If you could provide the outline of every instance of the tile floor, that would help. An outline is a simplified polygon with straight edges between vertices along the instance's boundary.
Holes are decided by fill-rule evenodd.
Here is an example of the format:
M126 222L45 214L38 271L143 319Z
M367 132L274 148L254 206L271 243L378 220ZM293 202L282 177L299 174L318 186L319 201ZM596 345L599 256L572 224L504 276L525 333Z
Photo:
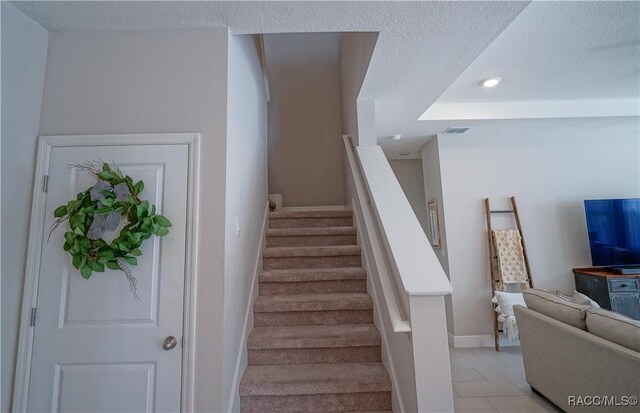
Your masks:
M510 413L525 412L563 412L548 401L533 393L525 380L524 370L520 347L503 347L498 354L493 348L480 348L450 349L455 411L459 413L466 412L506 412Z

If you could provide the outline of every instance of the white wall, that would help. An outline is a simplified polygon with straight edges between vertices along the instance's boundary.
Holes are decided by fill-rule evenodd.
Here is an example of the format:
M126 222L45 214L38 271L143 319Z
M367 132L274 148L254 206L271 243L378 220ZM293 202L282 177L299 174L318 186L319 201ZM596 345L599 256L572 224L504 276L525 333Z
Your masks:
M426 203L432 200L437 201L441 243L442 247L434 250L443 268L448 276L449 270L446 236L445 225L446 227L444 212L440 167L440 157L437 139L430 139L423 147L421 152L422 158L424 185L424 191ZM429 234L430 228L427 233Z
M408 159L406 160L389 160L389 163L405 194L423 230L428 234L428 224L426 207L422 160L418 159Z
M446 223L444 213L444 206L440 168L440 157L438 143L438 139L430 139L423 147L421 152L423 169L425 201L428 202L432 200L437 200L437 211L439 228L440 232L441 248L434 249L435 254L445 272L450 280L446 228ZM452 299L453 295L447 295L445 298L445 305L447 317L447 328L449 333L453 334L453 308ZM430 233L430 224L426 223L429 227L426 234Z
M508 207L508 197L514 195L517 199L534 282L537 288L572 291L575 287L571 268L591 265L583 204L583 199L640 197L640 144L638 122L636 117L616 128L567 127L537 133L535 128L522 129L515 127L511 131L498 134L484 134L479 130L461 135L441 135L436 139L439 147L450 278L453 286L454 331L456 336L492 334L488 253L483 201L485 197L491 197L493 209L502 209ZM514 225L501 219L494 226Z
M267 104L257 37L248 35L229 37L227 132L225 217L224 306L224 362L223 371L225 407L230 406L232 411L239 411L239 396L237 384L246 366L245 338L243 328L248 307L250 315L253 282L261 259L262 228L265 218L267 195ZM236 235L236 218L240 228L240 234ZM248 331L253 326L247 325Z
M1 345L2 351L1 398L0 411L9 411L11 406L19 319L24 275L33 178L36 152L36 140L38 136L49 32L7 2L1 2L2 60L1 74L2 106L1 146L2 204L2 257L1 271L2 333Z
M268 105L269 133L269 193L279 193L283 195L283 206L344 205L345 182L343 170L344 149L342 140L341 95L339 59L339 33L298 33L293 34L273 34L264 36L271 99Z
M358 97L363 82L377 41L378 33L374 32L346 32L340 34L340 67L341 89L342 123L342 134L351 136L352 141L355 146L361 144L358 127L360 122L365 128L363 135L371 135L362 139L362 144L366 143L375 145L377 140L375 134L375 103L369 99L358 106ZM351 180L347 180L345 187L346 206L351 207L351 199L356 195ZM344 174L348 176L350 171L345 157L343 166Z
M195 411L223 411L223 340L222 336L225 221L225 186L227 103L227 65L228 31L224 29L168 31L96 32L51 32L50 37L40 129L40 134L81 134L191 132L201 132L201 176L199 192L199 259L197 263L197 309L195 391ZM32 162L26 169L33 169Z
M350 32L340 34L340 67L342 90L342 126L343 134L351 135L355 145L376 145L377 141L374 130L371 134L371 128L375 129L375 108L372 102L363 102L359 107L358 97L369 66L378 36L377 32ZM359 124L364 127L365 131L359 131ZM361 132L363 136L361 140L360 136Z

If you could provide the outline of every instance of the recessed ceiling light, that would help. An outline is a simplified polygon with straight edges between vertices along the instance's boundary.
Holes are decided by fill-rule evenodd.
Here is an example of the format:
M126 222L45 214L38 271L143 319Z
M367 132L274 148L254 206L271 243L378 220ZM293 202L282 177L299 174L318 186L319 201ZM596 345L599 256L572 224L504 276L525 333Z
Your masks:
M402 137L402 135L398 134L395 135L393 135L392 138L394 141L399 141Z
M403 152L401 152L400 151L399 156L406 156L411 154L411 152L406 152L407 151Z
M493 78L488 78L484 80L480 83L483 87L489 88L494 87L498 84L500 83L501 79L500 77L491 77Z

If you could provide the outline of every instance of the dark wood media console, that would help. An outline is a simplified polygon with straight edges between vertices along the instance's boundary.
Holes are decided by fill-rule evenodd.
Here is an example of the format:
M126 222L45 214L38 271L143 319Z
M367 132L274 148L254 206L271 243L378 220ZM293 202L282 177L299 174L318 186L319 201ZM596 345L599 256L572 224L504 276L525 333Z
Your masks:
M616 312L640 321L640 274L618 274L604 268L595 268L577 268L573 269L576 287L577 291L588 296L598 303L602 308Z

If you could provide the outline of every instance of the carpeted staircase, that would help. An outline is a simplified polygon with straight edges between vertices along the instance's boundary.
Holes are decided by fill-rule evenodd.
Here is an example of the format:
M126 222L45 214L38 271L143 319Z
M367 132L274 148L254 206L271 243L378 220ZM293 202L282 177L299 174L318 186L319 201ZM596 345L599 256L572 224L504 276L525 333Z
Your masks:
M254 327L247 340L248 367L240 383L241 412L338 412L361 411L374 412L391 411L391 381L381 361L380 335L373 323L372 302L366 291L366 275L361 266L361 252L356 241L356 230L353 226L351 210L324 210L320 211L270 211L266 247L263 253L263 270L259 277L259 294L254 303Z

